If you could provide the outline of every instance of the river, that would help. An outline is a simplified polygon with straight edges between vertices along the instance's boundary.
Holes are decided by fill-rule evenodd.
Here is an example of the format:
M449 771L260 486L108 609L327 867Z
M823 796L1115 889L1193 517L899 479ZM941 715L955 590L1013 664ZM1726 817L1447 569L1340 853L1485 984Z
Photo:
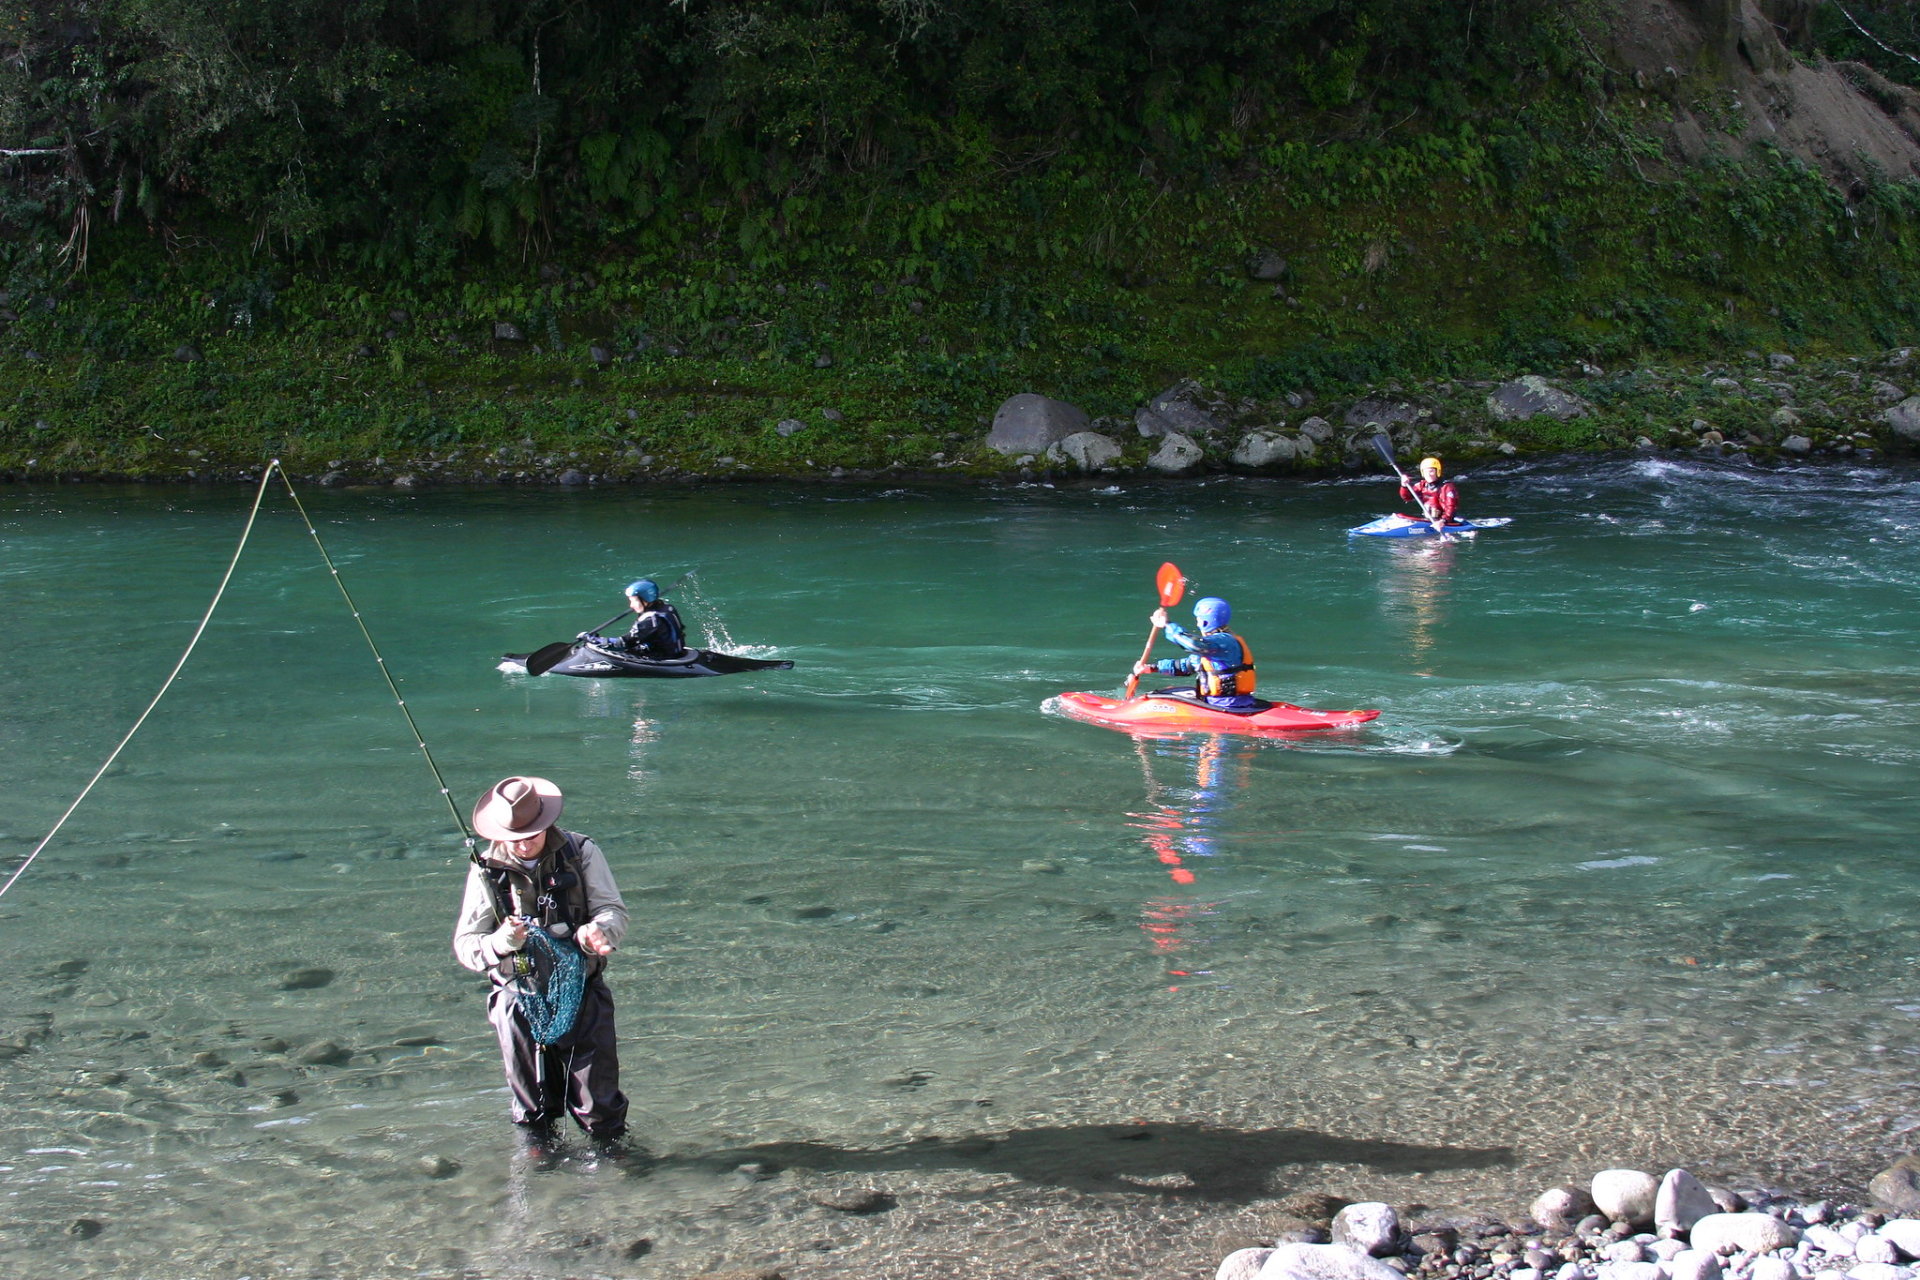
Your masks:
M1512 516L1511 527L1449 544L1348 539L1342 531L1390 507L1381 479L982 490L866 487L300 493L461 808L506 773L546 774L567 790L567 822L608 849L635 923L611 970L641 1163L600 1166L579 1146L552 1172L516 1159L479 979L453 965L447 943L463 876L459 831L324 563L277 481L198 651L112 770L1 902L0 1240L20 1277L674 1276L768 1265L796 1277L1198 1275L1275 1223L1275 1200L1297 1190L1517 1215L1539 1189L1611 1166L1686 1167L1734 1187L1856 1192L1920 1127L1914 765L1920 758L1920 473L1892 467L1793 467L1649 456L1486 466L1462 480L1467 514ZM217 586L256 495L249 489L9 486L0 495L4 867L38 844L168 675ZM1289 739L1135 739L1046 711L1061 689L1115 689L1144 642L1161 561L1233 604L1265 694L1316 707L1379 707L1372 726ZM566 638L615 612L626 580L695 571L674 595L697 636L795 668L713 680L596 682L497 670L498 655ZM816 1205L821 1190L873 1187L892 1198L866 1215Z

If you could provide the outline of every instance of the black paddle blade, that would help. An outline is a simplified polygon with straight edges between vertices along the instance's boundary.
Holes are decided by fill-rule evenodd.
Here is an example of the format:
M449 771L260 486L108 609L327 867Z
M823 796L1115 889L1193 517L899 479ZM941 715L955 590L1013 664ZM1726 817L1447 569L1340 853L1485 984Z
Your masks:
M1372 445L1391 469L1398 474L1400 470L1393 455L1391 443L1389 437L1383 433L1372 437Z
M572 653L577 642L561 641L547 645L528 655L525 665L529 675L541 676Z

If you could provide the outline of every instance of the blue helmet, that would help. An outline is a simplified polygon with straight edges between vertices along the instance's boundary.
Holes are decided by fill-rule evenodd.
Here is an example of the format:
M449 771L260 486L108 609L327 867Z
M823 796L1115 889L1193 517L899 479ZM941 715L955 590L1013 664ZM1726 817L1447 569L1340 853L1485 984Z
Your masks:
M651 603L657 601L661 593L658 586L652 579L642 578L631 583L624 589L627 595L639 598L644 603Z
M1195 603L1194 610L1194 617L1197 624L1204 630L1214 630L1225 626L1231 618L1231 608L1226 600L1215 597L1205 597Z

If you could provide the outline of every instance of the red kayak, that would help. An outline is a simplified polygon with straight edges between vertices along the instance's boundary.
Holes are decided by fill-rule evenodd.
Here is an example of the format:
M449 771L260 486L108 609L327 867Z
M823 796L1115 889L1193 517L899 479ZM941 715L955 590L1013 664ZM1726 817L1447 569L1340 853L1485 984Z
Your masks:
M1064 692L1054 700L1062 712L1075 719L1135 733L1162 734L1189 732L1214 732L1268 735L1354 726L1370 722L1380 714L1378 710L1314 710L1282 702L1264 703L1259 711L1233 712L1210 707L1191 696L1152 693L1124 700L1086 692Z

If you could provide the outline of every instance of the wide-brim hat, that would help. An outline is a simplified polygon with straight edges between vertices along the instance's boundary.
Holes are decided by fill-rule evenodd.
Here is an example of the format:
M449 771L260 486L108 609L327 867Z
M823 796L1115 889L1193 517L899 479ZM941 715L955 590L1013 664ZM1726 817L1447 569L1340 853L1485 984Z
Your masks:
M557 821L562 811L564 800L560 789L548 779L529 776L511 776L496 784L481 796L472 813L472 825L478 835L490 840L505 841L525 839L544 832Z

